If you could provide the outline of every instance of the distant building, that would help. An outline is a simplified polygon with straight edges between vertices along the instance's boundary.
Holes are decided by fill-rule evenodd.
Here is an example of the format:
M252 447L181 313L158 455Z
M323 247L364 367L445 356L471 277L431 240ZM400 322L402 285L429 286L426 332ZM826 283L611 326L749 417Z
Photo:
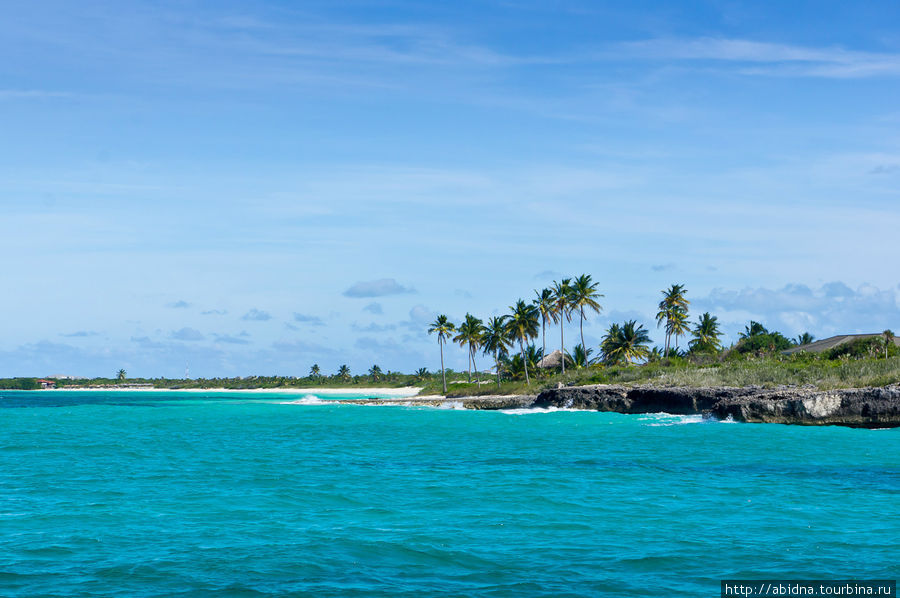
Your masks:
M862 334L840 335L834 336L789 349L782 352L784 354L791 354L803 351L811 353L821 353L852 341L877 337L882 337L881 333L875 333L873 334ZM900 338L896 337L893 339L894 345L900 346Z
M39 379L37 382L40 384L42 389L56 389L56 381L52 380L43 379Z

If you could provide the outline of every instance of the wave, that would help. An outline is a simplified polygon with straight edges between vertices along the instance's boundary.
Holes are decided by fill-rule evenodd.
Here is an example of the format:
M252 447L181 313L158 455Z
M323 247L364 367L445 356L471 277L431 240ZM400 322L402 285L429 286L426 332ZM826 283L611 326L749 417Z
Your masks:
M646 414L639 419L650 423L643 424L650 427L664 427L682 425L716 423L736 423L730 415L725 420L720 420L714 417L706 416L699 414L691 414L687 415L681 414L672 414L661 412L660 413Z
M323 405L331 403L334 403L334 401L327 401L322 399L315 395L305 395L299 399L290 401L280 401L279 404L313 405Z
M530 407L526 408L516 408L499 410L500 413L515 415L521 415L542 414L564 412L577 412L594 411L592 410L579 409L564 407L561 408L552 406L547 408Z

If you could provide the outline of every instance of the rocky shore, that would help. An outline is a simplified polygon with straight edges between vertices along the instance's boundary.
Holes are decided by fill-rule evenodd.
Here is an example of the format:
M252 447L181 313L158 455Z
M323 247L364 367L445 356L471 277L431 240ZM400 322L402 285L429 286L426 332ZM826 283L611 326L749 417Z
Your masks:
M708 417L746 422L812 425L838 425L854 427L881 428L900 426L900 387L849 389L822 391L809 388L764 389L759 387L736 388L724 387L704 388L598 385L582 387L568 387L546 390L536 396L534 407L564 407L624 413L641 413L664 412L676 414L701 414Z
M439 396L357 399L341 401L355 404L421 406L483 410L526 408L565 408L634 414L643 413L700 414L706 417L744 422L810 425L835 425L870 428L900 427L900 387L846 389L823 391L812 388L788 388L766 389L759 387L714 387L704 388L601 385L548 389L537 395L494 395L452 398Z

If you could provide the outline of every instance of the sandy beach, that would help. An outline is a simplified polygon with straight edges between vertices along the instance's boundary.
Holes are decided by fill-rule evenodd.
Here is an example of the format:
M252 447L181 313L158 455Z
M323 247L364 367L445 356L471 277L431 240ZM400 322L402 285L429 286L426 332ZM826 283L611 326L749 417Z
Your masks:
M118 388L114 387L94 388L78 388L64 387L53 389L40 389L41 392L70 392L74 391L85 392L168 392L211 393L296 394L313 394L323 396L349 394L370 394L385 397L414 397L421 391L421 387L379 388L358 387L336 388L270 388L248 389L202 388L180 389L156 388Z

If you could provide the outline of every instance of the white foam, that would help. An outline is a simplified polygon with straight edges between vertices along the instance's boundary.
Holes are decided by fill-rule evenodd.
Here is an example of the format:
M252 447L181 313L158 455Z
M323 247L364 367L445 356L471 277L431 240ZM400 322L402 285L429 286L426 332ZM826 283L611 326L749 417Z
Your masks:
M545 408L538 408L534 407L530 408L519 408L499 410L500 413L515 415L521 415L542 414L564 412L572 412L593 411L591 410L569 408L551 407Z
M465 409L464 405L463 405L462 401L444 401L435 406L439 409Z
M282 401L278 404L286 404L309 405L316 405L335 404L335 401L327 401L323 400L317 396L313 395L307 395L299 399L291 401Z
M710 420L706 419L700 414L683 415L663 413L657 413L653 414L649 414L640 418L641 421L651 422L644 425L652 427L665 427L679 425L698 424L716 420Z

